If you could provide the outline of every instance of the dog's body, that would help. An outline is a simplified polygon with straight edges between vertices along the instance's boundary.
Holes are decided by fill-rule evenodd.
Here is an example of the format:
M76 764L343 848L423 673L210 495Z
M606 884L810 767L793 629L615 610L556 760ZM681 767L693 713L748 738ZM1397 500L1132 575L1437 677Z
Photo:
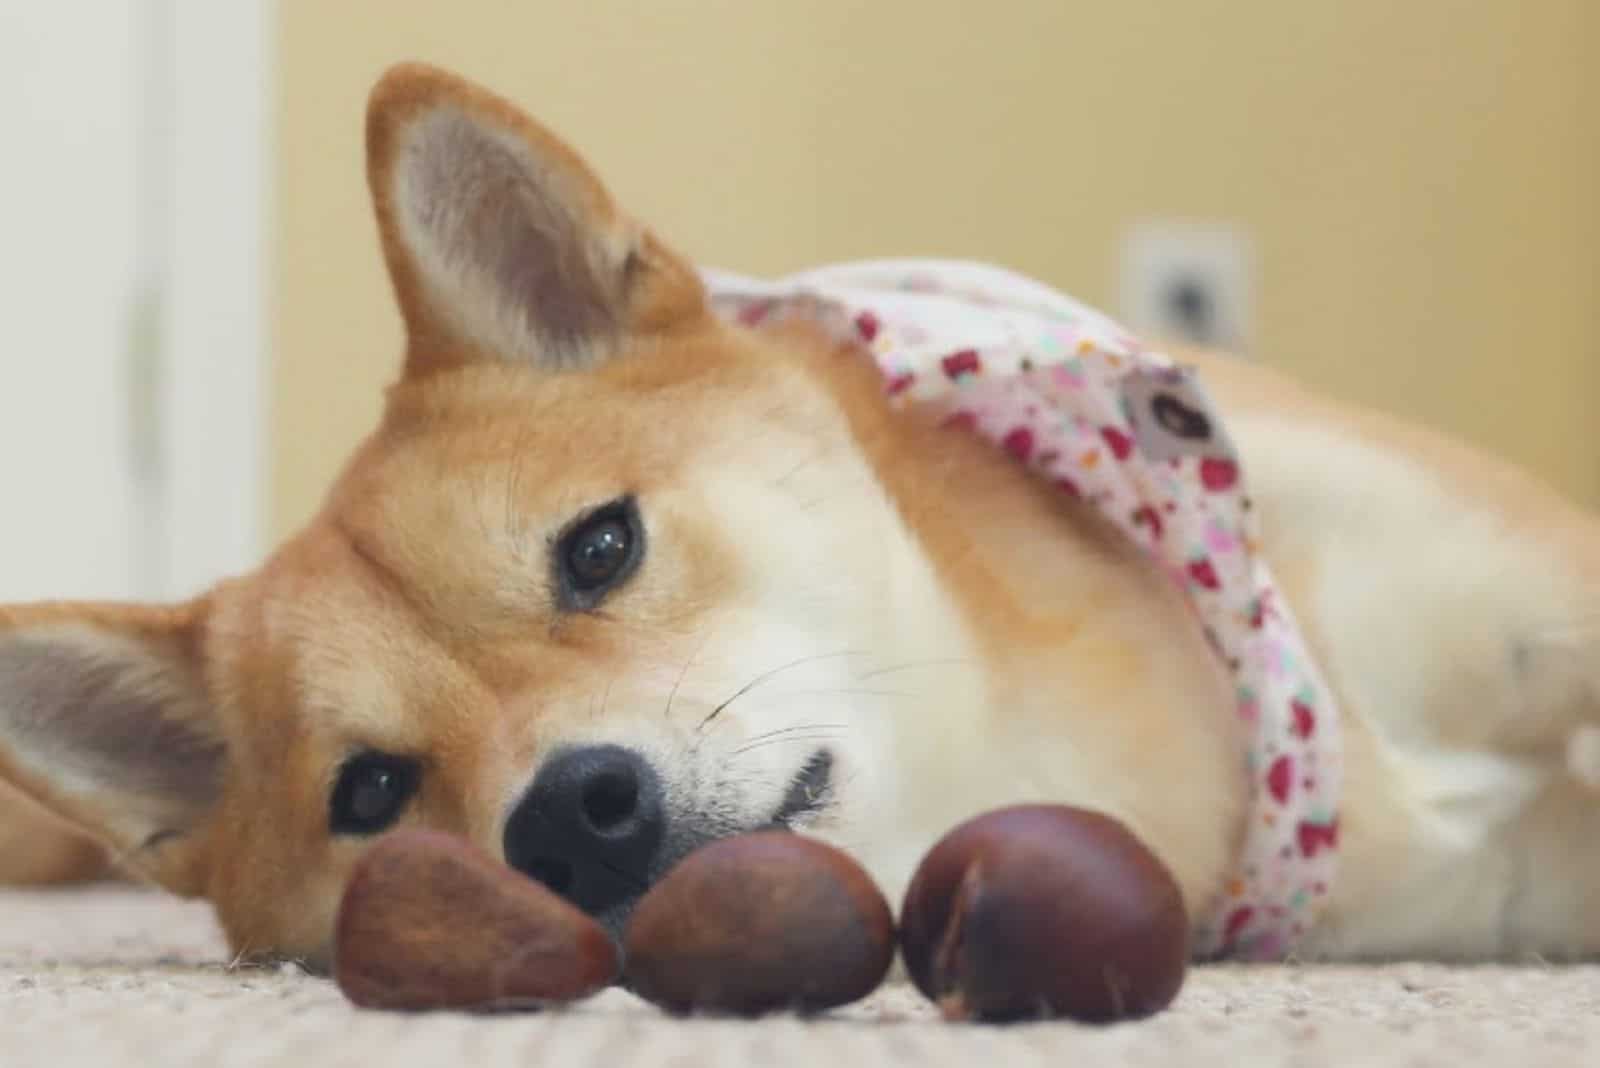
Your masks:
M409 331L406 364L377 433L359 450L317 520L256 572L174 609L49 605L0 610L0 776L40 803L0 807L0 875L15 880L76 878L99 862L68 822L106 844L130 871L212 901L238 950L325 961L342 878L375 832L419 822L459 832L617 923L643 884L706 838L776 822L834 839L855 852L894 895L935 837L977 811L1028 798L1077 803L1119 815L1169 864L1197 915L1231 879L1249 799L1229 684L1178 591L1100 520L975 437L940 428L930 412L891 413L874 368L802 320L745 330L712 316L697 273L624 217L572 152L504 103L437 72L402 67L375 91L368 131L371 178L386 255ZM1262 368L1202 354L1173 353L1198 367L1243 454L1270 561L1341 704L1346 766L1339 873L1327 908L1298 950L1306 956L1567 956L1600 952L1600 852L1589 844L1600 802L1591 750L1600 719L1600 523L1519 473L1436 436L1314 398ZM583 844L548 829L567 801L581 808Z

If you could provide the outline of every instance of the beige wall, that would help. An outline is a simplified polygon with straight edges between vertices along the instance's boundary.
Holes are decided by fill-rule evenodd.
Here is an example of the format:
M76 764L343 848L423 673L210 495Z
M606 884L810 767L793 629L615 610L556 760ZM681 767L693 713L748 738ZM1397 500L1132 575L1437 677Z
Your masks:
M275 535L309 515L346 452L371 425L400 344L365 199L360 134L366 89L390 61L416 57L454 68L517 99L585 150L628 204L701 260L767 272L853 255L950 254L1004 261L1115 312L1117 259L1124 228L1142 217L1234 220L1254 236L1259 251L1257 345L1263 357L1341 394L1414 414L1507 453L1590 500L1600 502L1600 437L1588 415L1600 388L1600 145L1600 76L1590 62L1600 25L1592 0L1350 0L1334 3L1015 0L856 0L525 3L281 0L272 512Z

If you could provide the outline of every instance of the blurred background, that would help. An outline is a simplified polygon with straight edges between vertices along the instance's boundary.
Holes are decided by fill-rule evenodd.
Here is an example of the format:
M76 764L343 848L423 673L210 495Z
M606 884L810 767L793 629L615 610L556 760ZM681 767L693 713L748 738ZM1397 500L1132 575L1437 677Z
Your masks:
M772 273L853 257L916 255L979 257L1035 275L1151 333L1215 341L1346 398L1409 415L1511 457L1587 503L1600 504L1600 212L1600 8L1594 0L1185 0L803 0L422 2L8 0L0 9L0 290L7 348L0 360L0 596L177 596L251 563L310 516L349 449L372 427L401 344L363 184L362 119L367 90L389 63L411 57L450 67L516 100L584 151L627 205L702 263Z

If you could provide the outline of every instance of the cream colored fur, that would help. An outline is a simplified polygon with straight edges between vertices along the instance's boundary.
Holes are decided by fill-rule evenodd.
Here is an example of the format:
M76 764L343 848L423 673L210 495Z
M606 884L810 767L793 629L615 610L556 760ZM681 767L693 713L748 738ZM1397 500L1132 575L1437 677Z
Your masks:
M1077 803L1119 815L1169 864L1197 915L1230 879L1246 805L1229 685L1176 590L1102 522L974 438L939 429L927 413L889 414L874 369L798 321L750 331L717 320L689 264L620 210L572 150L507 102L439 71L407 65L375 89L368 125L369 173L383 247L409 340L381 425L350 461L319 517L256 570L181 606L34 605L0 609L0 780L33 799L25 808L0 796L0 877L66 878L94 872L104 856L38 815L37 803L116 853L126 871L213 902L236 950L326 963L342 881L371 839L329 831L329 792L345 758L370 748L418 757L424 777L398 824L446 828L498 855L509 812L554 747L607 740L633 746L660 772L672 820L727 834L768 820L809 753L825 749L835 760L829 802L800 828L850 848L895 897L934 838L983 809L1028 799ZM1600 850L1593 847L1600 718L1600 524L1523 474L1434 435L1312 396L1264 369L1207 354L1179 354L1197 363L1242 449L1270 560L1344 707L1347 778L1341 868L1327 913L1300 950L1305 957L1587 955L1600 953ZM638 572L593 612L563 608L551 585L550 544L572 517L625 493L637 498L650 549Z

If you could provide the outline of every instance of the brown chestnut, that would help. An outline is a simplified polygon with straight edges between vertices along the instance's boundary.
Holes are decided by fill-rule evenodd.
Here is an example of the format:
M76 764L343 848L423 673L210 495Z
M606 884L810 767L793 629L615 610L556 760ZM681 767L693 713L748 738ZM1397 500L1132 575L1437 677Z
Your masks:
M671 1012L750 1015L779 1011L815 1012L853 1002L872 992L883 980L893 960L895 945L891 908L869 875L851 858L824 843L784 831L760 831L718 840L700 848L678 863L638 904L625 933L626 982L635 992Z
M901 916L901 946L908 970L918 988L940 1006L947 1018L997 1021L1065 1017L1089 1023L1149 1016L1169 1005L1182 986L1189 957L1189 924L1181 892L1169 870L1123 824L1104 814L1061 805L1021 805L986 813L953 829L925 856L906 893Z
M333 976L349 1001L364 1007L403 1010L454 1009L491 1010L532 1007L581 999L613 983L621 968L618 945L596 921L543 886L519 874L455 836L423 830L394 831L373 845L358 863L342 897L336 924Z

